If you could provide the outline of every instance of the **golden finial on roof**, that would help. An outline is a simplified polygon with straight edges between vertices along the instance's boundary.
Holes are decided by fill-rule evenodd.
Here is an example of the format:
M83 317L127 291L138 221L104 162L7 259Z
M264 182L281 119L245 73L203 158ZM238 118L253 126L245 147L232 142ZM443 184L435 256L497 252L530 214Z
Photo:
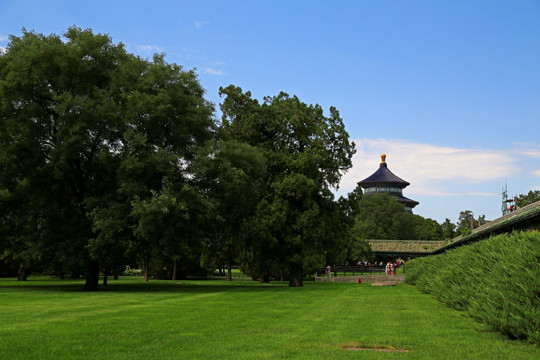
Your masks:
M381 163L385 163L386 155L387 154L382 154L381 157Z

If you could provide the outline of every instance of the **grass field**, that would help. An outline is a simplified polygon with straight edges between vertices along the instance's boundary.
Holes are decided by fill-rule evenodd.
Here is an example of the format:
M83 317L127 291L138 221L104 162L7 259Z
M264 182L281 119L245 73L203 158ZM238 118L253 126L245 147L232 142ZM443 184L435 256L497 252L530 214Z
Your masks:
M534 345L506 339L502 335L486 331L483 326L460 312L449 309L429 296L418 292L415 287L404 284L392 287L374 287L368 284L306 282L304 288L289 288L283 283L262 284L239 279L229 284L222 280L194 281L154 281L143 283L141 277L110 282L104 290L93 293L81 292L83 282L31 278L26 282L0 278L0 356L1 360L16 359L485 359L540 359L540 348ZM346 350L350 348L377 348L403 351Z

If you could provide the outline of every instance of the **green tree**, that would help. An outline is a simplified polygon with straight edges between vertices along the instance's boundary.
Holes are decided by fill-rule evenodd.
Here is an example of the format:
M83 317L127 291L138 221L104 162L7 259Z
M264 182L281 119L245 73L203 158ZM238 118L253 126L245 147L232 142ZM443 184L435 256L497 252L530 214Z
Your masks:
M360 210L360 202L363 196L363 192L361 187L358 185L354 190L347 194L347 198L341 197L337 200L343 212L348 216L353 218L357 216Z
M87 259L88 275L97 276L95 264L85 253L85 245L91 237L90 224L87 217L87 199L102 192L106 182L100 169L101 153L109 150L109 144L115 143L113 137L119 106L113 99L115 93L111 86L114 64L123 62L125 54L121 45L114 46L106 36L92 34L72 27L65 34L66 43L57 35L45 36L23 30L22 38L11 37L7 52L0 59L0 110L3 176L2 187L12 193L18 193L22 184L29 184L25 204L30 206L31 218L18 220L34 231L41 244L33 244L33 248L56 248L52 244L53 239L44 232L49 229L57 229L58 222L70 224L70 243ZM42 204L47 202L53 203L60 218L54 219L43 213ZM22 234L17 228L11 228L13 234ZM22 181L10 181L8 177Z
M321 106L304 104L296 97L282 93L274 97L266 97L262 104L237 87L220 88L220 94L226 98L221 106L224 129L231 138L259 148L265 157L268 167L264 193L257 206L255 217L250 228L250 237L245 247L244 260L255 275L263 279L269 271L281 270L289 280L289 286L301 286L305 260L315 252L320 254L323 247L328 247L332 240L323 228L325 209L332 209L333 196L329 189L338 185L342 173L351 167L351 158L355 151L337 110L332 107L328 117L324 115Z
M418 215L412 215L414 226L414 239L423 240L437 240L442 239L443 235L441 224L434 220L429 218L424 218Z
M540 190L532 190L525 194L520 194L515 197L515 205L519 208L531 204L535 202L540 201Z
M458 218L457 229L457 233L458 233L463 236L469 234L472 230L474 227L474 213L470 210L460 211Z
M455 237L456 233L456 225L452 223L450 219L446 218L444 222L441 224L442 234L442 239L451 239Z
M108 276L111 272L117 277L119 272L123 265L129 264L131 259L129 252L131 240L133 236L133 232L131 228L127 226L130 209L130 203L118 201L120 199L111 199L106 202L107 206L99 205L93 206L94 210L91 214L94 236L89 242L88 247L89 253L95 258L99 259L104 272L103 284L107 285Z
M361 259L374 260L374 254L368 241L364 239L358 238L353 238L353 240L350 244L349 251L347 255L347 259L354 260L363 260Z
M356 218L353 231L356 236L363 239L385 239L408 240L440 240L444 234L441 226L437 221L407 212L403 204L396 201L395 197L384 193L362 197L358 202L358 209L356 213Z
M326 259L327 263L343 263L350 260L369 259L373 259L374 255L370 246L366 239L361 237L356 231L355 225L362 209L362 204L363 192L361 187L357 186L353 191L348 194L346 198L341 197L337 200L344 218L341 222L340 231L346 231L345 245L341 248L335 247L334 251L330 251L329 255Z
M247 221L254 214L257 203L261 197L266 173L266 160L259 149L250 145L232 140L220 140L210 142L203 148L194 166L198 189L207 196L212 207L213 215L211 225L207 225L210 234L204 244L203 264L212 266L215 268L227 264L227 280L232 281L231 271L233 263L237 261L243 246L243 235L246 231Z
M478 226L480 226L486 224L487 222L485 218L487 216L483 215L480 215L478 218L477 222Z
M181 242L179 240L184 232L183 226L189 218L187 205L175 197L168 194L168 188L165 188L163 192L159 193L152 192L152 196L146 199L142 199L136 198L132 203L131 215L136 221L133 232L137 240L134 245L141 256L143 261L143 269L144 281L149 281L149 264L152 257L155 256L159 257L168 254L179 255Z
M360 201L360 207L354 227L354 231L357 236L363 239L415 239L414 216L405 210L405 206L396 201L395 197L385 194L376 194L362 197Z
M93 223L118 209L125 215L133 213L128 205L136 198L146 201L161 194L165 183L185 182L186 170L197 146L211 137L213 126L212 107L203 97L204 92L193 72L165 63L163 56L155 56L152 62L128 54L122 44L113 44L110 37L74 27L66 31L63 38L56 35L46 36L23 30L23 37L11 37L5 54L0 57L0 189L7 198L22 200L16 208L2 208L3 215L12 218L7 231L13 240L11 248L21 256L28 258L23 249L39 249L35 257L51 263L69 259L70 266L82 265L87 278L85 290L97 290L100 261L106 266L120 258L118 252L127 250L122 244L128 245L123 228L133 228L140 219L124 216L124 224ZM45 212L44 204L49 204L50 212ZM131 236L131 242L143 238Z
M480 215L477 220L474 216L474 212L467 210L460 212L458 219L456 235L457 234L464 236L469 234L474 229L486 223L485 215Z

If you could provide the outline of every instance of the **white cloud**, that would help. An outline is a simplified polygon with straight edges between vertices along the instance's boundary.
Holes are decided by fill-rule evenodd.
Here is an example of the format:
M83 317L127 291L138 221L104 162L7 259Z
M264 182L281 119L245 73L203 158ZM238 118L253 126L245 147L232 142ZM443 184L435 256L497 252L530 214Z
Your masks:
M525 156L534 158L539 159L540 159L540 149L527 149L525 150L521 150L521 152L520 153Z
M0 33L0 41L5 41L9 39L9 36L1 35Z
M199 29L208 24L210 24L210 22L208 21L195 21L195 23L194 23L196 28Z
M7 53L7 48L3 47L0 46L0 54L2 54L2 55L6 53Z
M376 171L380 163L380 154L387 154L386 160L388 167L394 174L411 183L406 194L437 196L499 196L495 193L470 191L474 184L501 179L519 170L519 156L518 151L512 151L488 149L464 149L413 142L404 140L374 139L361 138L355 140L357 151L353 158L353 167L342 179L340 189L344 191L350 191L355 188L357 182L362 180Z
M532 171L532 174L537 177L540 177L540 170L534 170L536 171Z
M205 73L215 75L224 75L224 73L223 71L219 69L215 69L210 67L206 67L204 70Z
M142 53L146 53L150 52L154 53L158 52L163 52L163 48L160 47L156 45L137 45L136 47L136 51Z

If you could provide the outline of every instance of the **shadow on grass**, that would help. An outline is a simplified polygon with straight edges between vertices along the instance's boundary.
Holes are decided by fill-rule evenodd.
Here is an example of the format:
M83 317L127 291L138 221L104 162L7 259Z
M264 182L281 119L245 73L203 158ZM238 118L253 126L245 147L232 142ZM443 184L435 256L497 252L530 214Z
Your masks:
M104 286L100 283L98 292L103 293L150 293L154 292L169 293L205 293L237 291L241 291L258 292L270 289L289 288L288 283L282 282L277 282L262 284L255 281L241 280L230 282L223 280L151 280L146 283L141 280L134 278L135 279L109 280L108 285ZM30 279L24 282L20 282L15 279L0 279L0 290L7 289L26 291L82 292L83 292L85 280L63 280L38 278L40 279Z

